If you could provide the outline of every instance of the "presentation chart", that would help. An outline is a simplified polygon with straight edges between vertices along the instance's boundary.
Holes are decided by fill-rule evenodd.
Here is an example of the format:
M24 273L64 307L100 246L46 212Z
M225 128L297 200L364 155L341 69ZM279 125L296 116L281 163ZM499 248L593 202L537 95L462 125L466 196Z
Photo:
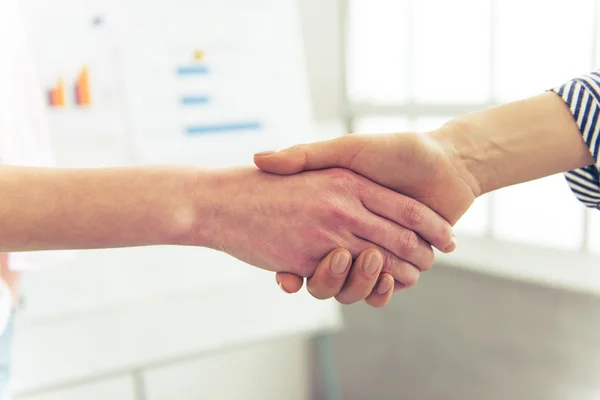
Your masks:
M189 79L189 77L194 76L202 77L209 74L209 69L205 63L205 51L197 49L193 53L193 61L188 64L181 65L176 68L175 75L178 77L184 77ZM210 98L206 92L201 93L192 93L182 94L180 100L180 105L192 107L197 106L206 106L210 102Z
M55 86L48 90L48 106L51 108L60 108L64 107L66 103L65 100L65 93L64 84L62 78L59 78Z
M182 81L180 86L184 88L205 87L204 91L199 91L195 93L185 93L181 94L179 106L194 109L199 120L214 111L210 108L220 106L211 102L211 91L219 99L228 99L223 89L219 90L211 81L219 78L226 69L211 64L211 58L208 52L202 49L196 49L191 52L192 56L190 62L178 65L175 69L175 76ZM232 133L260 131L263 125L260 121L253 119L230 120L229 118L220 122L207 121L203 122L189 122L184 126L183 131L186 135L198 135ZM233 95L229 102L234 103ZM234 97L242 96L241 92ZM216 69L215 74L212 73L212 69Z
M45 99L50 133L56 138L56 144L63 140L95 139L97 143L108 143L123 139L126 133L126 103L121 75L121 36L116 35L116 7L122 4L113 0L59 0L48 2L41 0L31 0L24 8L28 21L30 43L35 56L40 91ZM68 165L91 165L98 162L89 157L75 156L67 160ZM97 155L100 162L108 157ZM98 145L91 153L100 151ZM57 160L64 160L59 153Z
M235 132L244 131L252 131L259 130L263 127L260 122L235 122L235 123L209 124L191 125L186 128L185 133L192 135L204 134L217 133Z
M91 101L90 88L88 67L83 67L79 73L75 83L75 87L74 92L76 105L82 107L87 107L91 106Z
M307 88L303 81L304 67L302 48L299 37L289 31L293 19L282 21L272 18L273 9L284 9L292 4L277 1L211 0L204 13L194 12L199 4L192 0L176 0L166 3L148 3L138 0L147 10L142 14L137 7L131 7L123 18L129 28L125 47L123 76L127 105L127 122L131 132L136 159L143 163L189 163L202 166L219 167L251 164L253 152L295 144L312 132ZM176 23L165 23L165 13Z
M90 85L89 67L85 66L78 71L76 76L72 80L72 91L66 90L64 78L59 77L55 85L47 91L47 99L48 107L52 109L62 109L66 107L75 108L89 108L92 104ZM72 95L68 96L71 91Z

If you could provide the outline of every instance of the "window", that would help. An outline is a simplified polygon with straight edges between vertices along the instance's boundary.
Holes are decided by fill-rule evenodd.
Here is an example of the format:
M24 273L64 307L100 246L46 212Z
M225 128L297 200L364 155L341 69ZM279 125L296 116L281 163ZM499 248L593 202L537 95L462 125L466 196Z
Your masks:
M420 103L446 103L450 102L485 103L490 97L489 73L490 69L490 2L476 0L453 0L449 1L429 0L412 1L412 32L410 33L413 64L411 69L415 75L409 80L414 82L414 100ZM473 14L480 18L472 18ZM460 93L458 99L456 93Z
M349 23L352 28L348 32L348 41L353 44L347 49L349 58L347 67L349 76L348 89L350 97L356 102L393 103L401 103L406 101L408 97L408 66L405 61L408 55L407 24L407 5L405 1L390 0L364 1L353 1L349 14ZM389 38L397 39L391 42Z
M566 2L550 2L542 0L345 0L348 20L346 41L348 102L353 132L372 133L412 130L425 131L438 127L453 116L539 93L600 66L600 41L596 40L600 18L598 0L577 0ZM456 227L457 231L476 236L486 235L497 240L543 246L569 251L586 249L600 254L600 212L589 212L573 197L562 174L533 182L506 188L477 200Z
M495 96L502 102L529 96L559 84L584 72L588 72L592 67L594 29L594 0L575 0L556 2L550 2L543 0L495 0L494 5L494 13L492 21L494 29L495 66L494 70Z

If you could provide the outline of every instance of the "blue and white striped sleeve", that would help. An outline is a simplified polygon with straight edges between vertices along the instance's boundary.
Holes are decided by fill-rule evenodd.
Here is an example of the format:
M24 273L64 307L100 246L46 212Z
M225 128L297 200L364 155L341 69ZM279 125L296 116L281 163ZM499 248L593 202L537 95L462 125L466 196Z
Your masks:
M600 138L600 72L593 72L572 80L561 86L552 90L560 96L566 102L593 157L595 164L565 173L566 179L575 196L588 207L600 209L600 160L599 156Z

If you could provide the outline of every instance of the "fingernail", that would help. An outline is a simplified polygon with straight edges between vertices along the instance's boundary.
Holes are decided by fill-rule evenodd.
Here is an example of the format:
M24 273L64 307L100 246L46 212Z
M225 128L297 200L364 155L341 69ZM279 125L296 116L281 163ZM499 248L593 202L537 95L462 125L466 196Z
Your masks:
M283 286L281 282L279 282L279 286L281 290L287 294L289 294L291 293L287 291Z
M457 242L455 237L454 236L451 240L451 244L447 247L445 251L448 252L446 253L453 252L457 247Z
M344 273L348 267L351 261L350 256L347 252L341 251L333 255L330 267L332 271L336 274L340 275Z
M390 290L392 286L392 281L391 283L390 279L381 279L377 287L377 293L379 294L383 294L387 293Z
M270 150L268 151L264 151L254 154L257 156L267 156L275 153L278 152L274 150Z
M381 254L377 251L370 251L365 258L363 268L366 274L370 276L374 275L377 271L382 262L382 258Z
M396 281L394 283L394 291L396 292L405 289L405 285L403 283Z

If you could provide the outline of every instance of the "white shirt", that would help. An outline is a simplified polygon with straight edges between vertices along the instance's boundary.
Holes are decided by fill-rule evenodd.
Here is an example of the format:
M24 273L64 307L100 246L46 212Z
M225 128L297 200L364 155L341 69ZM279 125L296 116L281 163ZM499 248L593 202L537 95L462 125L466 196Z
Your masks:
M29 166L54 166L51 148L50 138L45 119L45 111L42 95L42 89L37 79L34 61L29 51L25 26L17 0L0 0L0 163ZM9 267L16 270L33 269L68 260L70 252L45 252L15 253L9 255ZM7 296L5 286L0 285L0 332L4 331L6 310L10 308L10 296Z

